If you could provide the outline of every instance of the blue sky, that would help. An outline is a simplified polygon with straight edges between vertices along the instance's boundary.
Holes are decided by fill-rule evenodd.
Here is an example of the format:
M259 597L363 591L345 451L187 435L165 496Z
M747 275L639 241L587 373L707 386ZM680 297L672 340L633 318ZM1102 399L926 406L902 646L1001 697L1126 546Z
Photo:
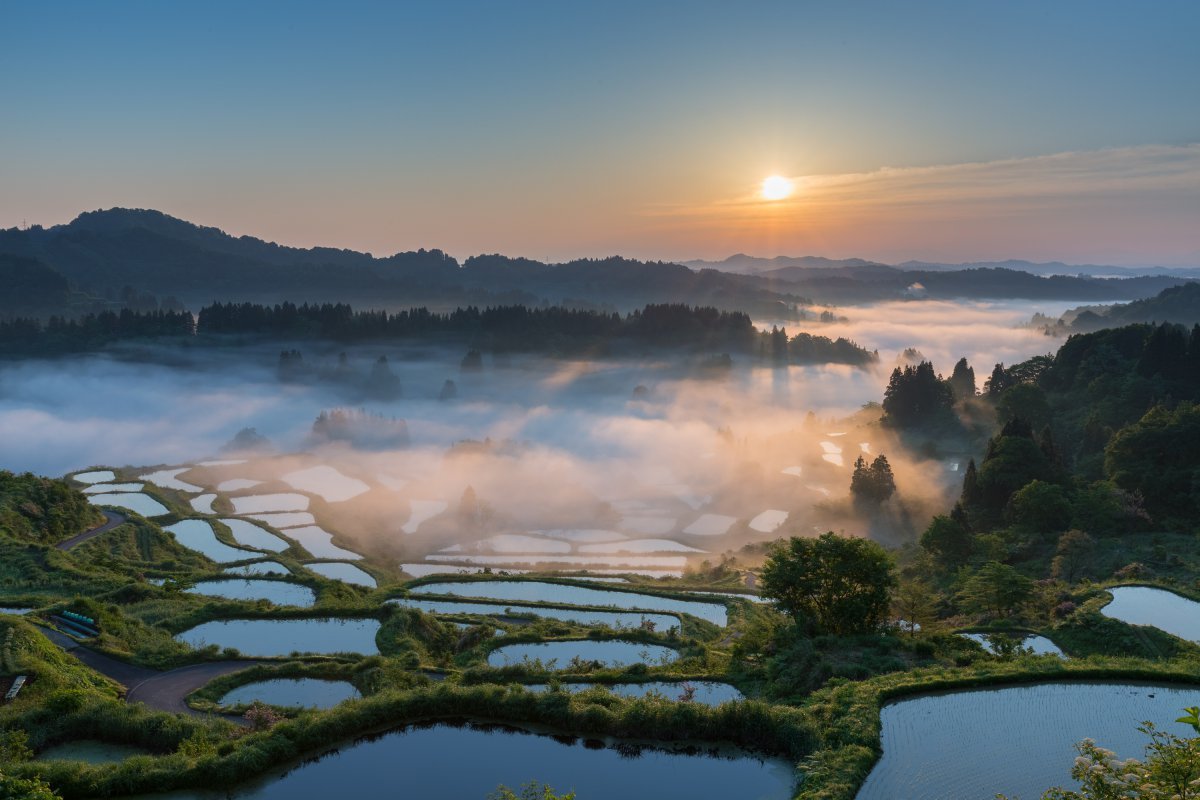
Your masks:
M1200 214L1200 188L1191 169L1200 135L1200 3L1007 2L854 3L492 2L386 3L0 2L0 148L0 225L65 222L81 210L118 205L153 207L202 223L300 245L325 244L383 252L435 245L459 255L496 250L539 257L623 254L678 258L771 250L891 258L1059 258L1127 263L1200 263L1200 243L1185 223ZM1158 180L1103 186L1087 185L1049 205L1015 190L1001 213L990 203L972 221L974 236L945 243L932 213L919 225L909 209L871 215L854 197L806 195L770 208L745 201L765 175L826 176L804 185L846 184L831 177L1015 160L1036 173L1038 156L1089 153L1074 171L1094 169L1095 153L1118 151L1140 165L1149 146L1180 148L1154 157ZM1066 221L1060 238L1015 223L1056 214ZM1089 219L1103 238L1088 244ZM1163 163L1186 165L1164 177ZM1132 227L1113 240L1113 226Z

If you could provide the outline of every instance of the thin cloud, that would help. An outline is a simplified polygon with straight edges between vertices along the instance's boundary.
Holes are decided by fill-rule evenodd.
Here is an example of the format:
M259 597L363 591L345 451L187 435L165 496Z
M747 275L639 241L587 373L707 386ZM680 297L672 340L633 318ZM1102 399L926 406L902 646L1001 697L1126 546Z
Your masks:
M729 252L808 253L839 257L856 256L894 262L915 259L975 261L1012 258L1122 264L1194 264L1200 245L1195 219L1200 212L1200 144L1142 146L968 163L913 167L884 167L871 172L792 176L796 192L787 200L767 202L750 185L737 194L698 204L661 205L643 209L644 238L675 243L680 252L708 252L712 258Z
M738 212L749 215L777 216L783 211L809 212L814 209L862 206L902 206L1006 200L1046 197L1072 197L1104 193L1159 192L1200 192L1200 143L1181 146L1158 145L1063 153L1031 157L919 167L884 167L868 172L792 176L796 191L785 201L764 201L757 190L699 205L654 206L643 212L648 216L683 216Z

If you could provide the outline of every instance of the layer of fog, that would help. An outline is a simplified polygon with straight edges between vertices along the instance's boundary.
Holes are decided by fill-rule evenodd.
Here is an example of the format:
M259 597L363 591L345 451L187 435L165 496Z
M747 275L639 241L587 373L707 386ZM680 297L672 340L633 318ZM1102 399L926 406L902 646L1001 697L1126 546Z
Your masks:
M462 351L371 345L345 349L351 369L365 376L377 356L386 354L403 390L400 399L367 400L343 382L284 383L276 375L279 346L160 352L152 350L0 365L0 467L56 475L96 465L137 466L129 476L204 495L187 498L200 513L211 513L217 496L240 514L279 527L317 524L360 551L399 563L431 558L461 564L539 563L533 556L505 559L510 550L498 536L529 535L568 542L569 554L550 547L562 564L638 563L657 568L685 557L695 561L753 541L830 527L865 532L844 510L851 464L859 452L888 454L901 492L926 514L942 507L960 478L955 459L930 460L906 452L862 405L880 400L888 374L904 348L916 348L946 374L960 355L969 357L981 382L996 361L1010 363L1055 349L1059 343L1018 325L1036 311L1048 313L1074 304L957 304L929 301L841 309L849 322L812 326L813 333L847 337L881 353L878 368L863 370L841 366L770 368L739 359L727 379L698 378L683 359L569 361L519 355L500 365L487 355L482 373L461 372ZM311 426L320 410L348 406L407 421L411 445L389 451L359 450L346 443L314 444ZM269 438L275 453L225 456L220 447L245 426ZM300 342L307 365L333 365L340 349ZM460 499L469 485L482 505L473 516L460 514ZM354 557L323 539L318 557ZM447 378L457 383L457 400L437 400ZM615 546L588 546L597 530ZM463 439L492 444L452 448ZM648 396L632 399L636 386L647 387Z

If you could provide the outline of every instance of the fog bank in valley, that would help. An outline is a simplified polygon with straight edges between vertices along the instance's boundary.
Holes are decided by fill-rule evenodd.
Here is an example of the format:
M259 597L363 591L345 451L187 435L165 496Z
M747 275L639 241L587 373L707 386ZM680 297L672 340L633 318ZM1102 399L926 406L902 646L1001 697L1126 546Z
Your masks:
M1011 363L1057 346L1042 334L1013 326L1041 307L913 302L844 309L848 321L811 328L815 333L848 337L881 353L874 369L828 366L774 368L738 362L723 376L698 373L686 358L563 360L517 355L498 360L485 353L481 371L461 370L462 351L379 344L344 350L314 343L294 343L317 378L285 381L278 376L279 345L216 349L135 350L71 359L0 364L0 435L4 468L58 475L91 465L181 466L220 456L221 449L241 428L252 427L273 446L244 463L197 467L179 478L231 497L299 491L310 493L315 521L366 551L400 561L434 560L474 565L556 563L565 568L623 564L670 569L785 533L805 534L830 527L863 534L870 526L848 514L846 498L854 458L887 453L913 527L942 508L957 485L965 453L931 459L907 452L862 404L877 402L901 350L915 347L946 374L960 355L969 357L981 382L996 361ZM312 424L323 409L362 409L363 436L351 441L314 437ZM383 354L399 387L384 398L362 391L362 381ZM372 447L371 430L404 419L407 442ZM455 383L455 398L442 400L447 379Z

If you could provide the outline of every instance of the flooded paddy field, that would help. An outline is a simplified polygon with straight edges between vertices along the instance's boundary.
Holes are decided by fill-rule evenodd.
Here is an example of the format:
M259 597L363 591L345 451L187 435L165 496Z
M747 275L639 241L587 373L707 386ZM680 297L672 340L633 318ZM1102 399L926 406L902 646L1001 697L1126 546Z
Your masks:
M409 598L401 598L388 601L390 603L435 614L462 614L486 616L534 616L573 622L584 625L604 625L614 628L640 628L644 622L653 623L655 630L664 631L680 626L679 619L671 615L631 612L618 612L582 609L567 609L531 606L461 602L441 600L424 600Z
M790 764L735 749L701 745L675 748L658 748L608 740L583 740L574 736L534 732L511 726L476 724L451 725L440 723L406 728L343 745L323 755L228 793L181 792L157 796L162 800L321 800L342 794L352 785L359 796L393 797L400 782L409 796L472 799L487 797L501 783L515 788L535 779L563 791L575 791L580 798L622 798L626 800L661 800L666 786L672 796L700 800L786 800L791 797L795 775ZM463 769L464 754L469 754L470 769Z
M724 604L681 600L632 592L614 591L546 582L528 581L473 581L431 583L411 588L410 593L416 595L437 594L504 601L529 602L541 602L635 609L673 613L687 613L720 626L727 624L727 610Z
M371 655L378 653L375 639L381 624L373 619L310 618L306 619L280 619L226 620L207 622L178 634L176 638L198 648L213 645L223 648L234 648L248 656L275 657L298 653L325 654L344 652Z
M653 694L660 695L669 701L686 702L693 702L711 706L745 699L744 695L735 687L725 683L706 681L677 682L669 681L649 681L641 683L626 683L608 684L564 682L560 684L562 690L576 692L596 688L601 688L621 696L630 697L643 697ZM525 688L531 691L542 692L549 690L548 684L526 684Z
M358 691L350 682L307 678L280 678L244 684L230 691L220 698L219 704L225 706L248 705L256 701L276 706L327 709L347 700L361 697Z
M1185 706L1195 704L1200 688L1133 684L1062 682L934 694L891 702L881 710L883 754L857 796L857 800L992 800L997 793L1034 799L1052 785L1074 786L1070 774L1076 743L1088 737L1123 758L1142 757L1147 739L1136 727L1148 719L1161 729L1183 736L1192 733L1191 729L1174 721Z
M184 591L188 593L220 597L227 599L250 601L265 599L277 605L308 607L314 604L316 599L315 594L311 588L286 581L245 579L218 580L200 581Z
M504 645L490 652L487 661L490 666L499 667L522 663L525 659L541 661L544 665L553 662L556 669L567 669L572 660L593 661L608 665L616 666L640 663L651 665L664 664L675 660L680 656L676 650L665 646L618 640L560 640L544 642Z
M1163 589L1143 586L1120 586L1108 590L1114 599L1101 609L1101 613L1130 624L1152 626L1190 641L1200 642L1200 603Z

